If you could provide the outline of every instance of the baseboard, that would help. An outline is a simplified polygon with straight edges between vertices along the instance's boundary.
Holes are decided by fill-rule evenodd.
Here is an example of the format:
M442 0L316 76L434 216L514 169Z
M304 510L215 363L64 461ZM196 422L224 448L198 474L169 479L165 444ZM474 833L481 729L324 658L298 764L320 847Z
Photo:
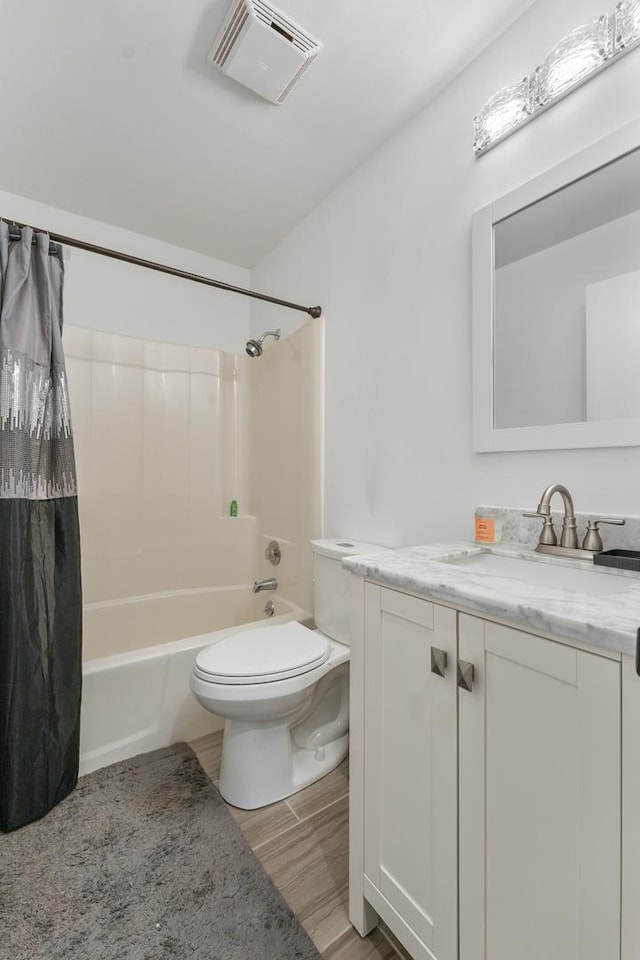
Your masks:
M400 943L392 932L387 926L383 920L379 920L378 927L379 932L395 951L398 956L399 960L414 960Z

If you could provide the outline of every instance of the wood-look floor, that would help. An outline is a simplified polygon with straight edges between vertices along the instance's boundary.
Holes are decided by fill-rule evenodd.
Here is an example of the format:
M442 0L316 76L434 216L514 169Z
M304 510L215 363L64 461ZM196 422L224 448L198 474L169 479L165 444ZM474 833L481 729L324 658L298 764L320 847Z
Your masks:
M229 807L250 846L326 960L398 960L397 955L377 930L363 940L349 923L348 914L348 762L344 761L338 768L316 783L287 799L255 811L247 811ZM222 732L196 739L190 743L202 766L215 784L219 774Z

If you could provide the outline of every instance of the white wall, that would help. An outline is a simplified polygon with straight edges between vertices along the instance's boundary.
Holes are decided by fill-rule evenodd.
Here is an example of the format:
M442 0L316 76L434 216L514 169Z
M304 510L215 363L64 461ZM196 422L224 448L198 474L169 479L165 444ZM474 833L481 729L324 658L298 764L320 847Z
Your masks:
M403 129L316 209L252 271L252 285L307 303L322 303L326 320L326 421L325 534L351 536L396 545L473 535L473 507L480 503L533 507L546 484L561 480L573 491L577 510L639 513L640 448L473 454L471 448L471 243L471 213L639 115L640 53L634 51L477 161L472 153L472 116L497 89L529 72L567 31L602 12L602 0L541 0ZM257 332L275 322L272 308L252 304L252 329ZM301 323L304 316L282 311L276 321L288 331Z
M197 347L205 347L242 353L248 335L250 308L247 298L69 247L69 257L65 269L65 322L82 327ZM249 273L246 269L182 248L12 194L0 191L0 217L26 223L50 231L243 287L249 287Z

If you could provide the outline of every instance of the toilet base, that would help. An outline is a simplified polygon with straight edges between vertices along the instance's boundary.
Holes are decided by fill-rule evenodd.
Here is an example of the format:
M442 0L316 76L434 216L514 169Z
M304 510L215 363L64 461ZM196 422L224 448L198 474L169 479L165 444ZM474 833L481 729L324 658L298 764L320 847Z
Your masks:
M290 724L263 724L259 726L238 720L226 720L225 725L220 773L218 788L221 795L230 805L245 809L255 809L284 799L323 777L336 767L348 753L348 733L316 749L302 749L293 742Z

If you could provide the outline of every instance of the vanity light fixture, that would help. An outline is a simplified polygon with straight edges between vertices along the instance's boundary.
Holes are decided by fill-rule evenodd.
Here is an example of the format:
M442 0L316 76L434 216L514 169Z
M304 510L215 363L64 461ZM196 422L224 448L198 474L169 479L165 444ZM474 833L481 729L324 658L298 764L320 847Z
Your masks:
M527 77L498 91L474 118L474 154L480 156L640 43L640 0L620 0L612 15L606 14L593 21L575 29L559 41L540 65Z

